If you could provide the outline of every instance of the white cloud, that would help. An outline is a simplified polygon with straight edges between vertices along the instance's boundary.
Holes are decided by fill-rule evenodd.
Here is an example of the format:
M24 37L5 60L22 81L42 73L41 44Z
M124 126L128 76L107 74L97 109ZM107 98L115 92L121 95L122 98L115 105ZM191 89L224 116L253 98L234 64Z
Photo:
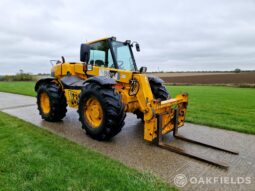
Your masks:
M231 70L235 68L248 69L255 69L255 2L251 0L244 1L238 0L197 0L193 1L161 0L149 2L144 0L138 1L131 0L126 2L114 0L110 1L98 0L60 0L56 1L44 0L28 1L30 0L16 1L0 0L1 13L0 26L0 74L17 72L21 67L25 71L34 73L50 71L49 59L57 59L64 55L68 60L79 61L79 47L82 42L108 36L115 36L121 40L131 39L140 42L142 51L136 54L138 66L147 66L151 70L155 69L166 70Z

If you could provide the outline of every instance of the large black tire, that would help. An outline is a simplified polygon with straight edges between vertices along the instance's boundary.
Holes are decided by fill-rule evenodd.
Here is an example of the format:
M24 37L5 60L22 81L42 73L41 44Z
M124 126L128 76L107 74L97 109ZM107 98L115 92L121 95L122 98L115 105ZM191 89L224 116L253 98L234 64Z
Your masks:
M79 109L78 107L79 119L82 124L82 128L85 129L86 133L94 139L99 140L108 140L120 132L125 123L124 120L126 116L124 109L124 105L121 100L121 96L110 86L102 86L96 83L88 83L82 90L79 100ZM90 99L93 99L97 101L101 107L102 112L102 116L100 118L101 121L97 127L93 127L89 121L89 120L85 113Z
M65 117L67 111L66 106L67 108L67 103L66 98L63 91L62 90L57 84L51 83L41 84L37 91L37 103L39 112L42 118L43 119L47 121L54 122L59 121ZM43 108L42 107L42 101L41 103L42 96L43 94L49 98L49 112L45 112Z
M170 98L170 94L168 92L166 88L163 84L153 83L155 82L150 82L150 86L155 99L160 99L162 101L166 100Z
M163 84L159 83L155 83L154 81L150 81L150 86L155 99L160 99L162 101L166 100L170 98L170 94L168 92L166 88ZM137 117L137 119L141 119L143 122L144 116L144 115L140 110L136 110L134 113Z

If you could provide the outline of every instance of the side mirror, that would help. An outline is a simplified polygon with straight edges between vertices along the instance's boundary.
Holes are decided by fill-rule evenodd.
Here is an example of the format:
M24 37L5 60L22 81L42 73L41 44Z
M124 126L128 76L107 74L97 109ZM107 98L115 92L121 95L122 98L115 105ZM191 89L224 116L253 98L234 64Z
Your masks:
M140 46L137 42L135 45L137 53L138 52L140 52Z
M65 59L63 55L61 58L62 59L62 63L65 63Z
M91 49L90 45L85 44L81 44L80 55L80 61L88 63L89 62L90 54L90 47Z
M147 67L142 67L139 69L139 73L146 73L147 71Z

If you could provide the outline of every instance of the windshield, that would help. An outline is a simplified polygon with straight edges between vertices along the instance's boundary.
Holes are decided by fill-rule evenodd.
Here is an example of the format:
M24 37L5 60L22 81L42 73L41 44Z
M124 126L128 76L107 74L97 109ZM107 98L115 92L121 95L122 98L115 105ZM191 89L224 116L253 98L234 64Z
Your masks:
M135 65L130 48L128 44L125 44L121 42L113 41L112 40L112 45L114 54L118 65L118 68L124 70L135 71Z

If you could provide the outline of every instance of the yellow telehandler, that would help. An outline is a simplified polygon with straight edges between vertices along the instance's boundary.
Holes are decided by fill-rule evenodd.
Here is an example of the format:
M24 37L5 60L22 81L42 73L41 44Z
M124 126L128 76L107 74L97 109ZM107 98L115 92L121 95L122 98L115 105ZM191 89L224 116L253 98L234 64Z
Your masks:
M173 135L177 138L237 154L236 152L213 146L186 138L177 134L177 129L184 125L185 115L187 109L188 99L188 94L184 93L178 95L174 98L171 98L162 80L156 77L145 75L147 67L142 67L138 70L133 53L132 48L135 47L137 51L141 51L138 43L127 40L123 42L117 41L115 37L109 37L86 43L81 44L80 53L80 62L66 62L63 56L61 61L56 61L51 70L51 77L42 79L37 82L35 88L39 113L44 120L53 122L61 120L66 114L66 106L78 108L79 119L82 125L88 135L97 140L107 140L119 133L124 125L125 116L127 111L136 114L144 123L144 139L150 142L155 141L157 145L168 150L227 168L226 164L208 159L172 146L163 143L162 136L173 130Z

